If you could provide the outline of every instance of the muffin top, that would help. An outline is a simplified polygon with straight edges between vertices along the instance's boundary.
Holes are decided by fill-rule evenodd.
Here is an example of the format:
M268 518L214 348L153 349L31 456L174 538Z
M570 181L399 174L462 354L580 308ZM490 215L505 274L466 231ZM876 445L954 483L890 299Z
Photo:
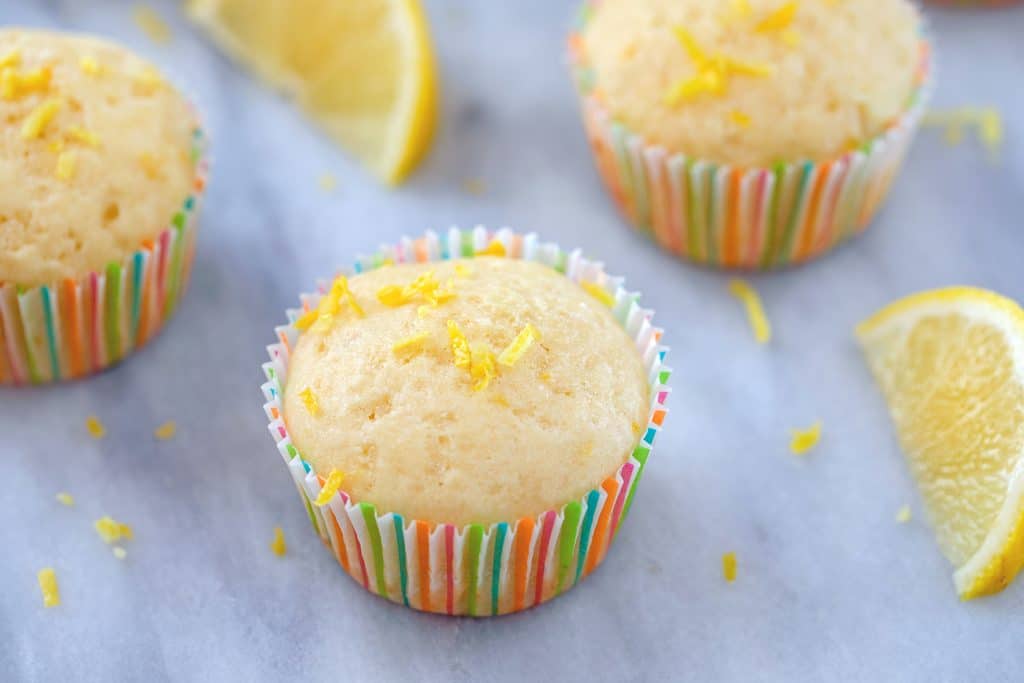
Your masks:
M920 61L919 16L908 0L604 0L594 5L582 36L585 59L592 68L594 92L613 117L651 143L703 160L746 167L764 167L779 162L831 160L882 132L908 105Z
M605 305L561 274L544 265L514 259L479 257L471 260L385 267L334 283L335 312L303 333L290 356L283 410L291 440L303 457L325 478L335 469L343 474L342 489L354 499L409 518L460 525L514 520L557 508L591 490L626 461L648 419L649 393L644 367L635 346ZM297 324L302 328L318 315L314 311Z
M194 171L191 149L195 118L185 100L146 62L118 46L94 38L50 32L10 29L0 31L0 281L32 286L83 276L120 260L168 227L192 188Z

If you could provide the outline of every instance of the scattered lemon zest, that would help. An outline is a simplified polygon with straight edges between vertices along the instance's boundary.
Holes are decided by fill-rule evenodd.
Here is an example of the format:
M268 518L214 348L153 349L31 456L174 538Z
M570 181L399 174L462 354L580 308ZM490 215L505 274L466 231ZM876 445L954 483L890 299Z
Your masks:
M541 380L546 382L551 380L551 375L550 373L545 371L538 374L538 378Z
M421 332L401 340L392 346L392 352L399 354L407 351L418 350L422 348L424 343L431 335L427 332Z
M103 72L103 68L99 61L93 56L89 55L85 55L80 58L79 63L80 70L86 75L95 77L101 75Z
M112 552L115 558L123 561L127 555L127 551L123 547L119 546L115 546L112 548Z
M673 26L672 30L675 36L684 48L692 61L699 65L709 61L708 56L694 36L688 30L681 26Z
M141 88L145 93L151 93L162 88L164 84L163 78L159 71L150 66L146 66L134 75L135 84Z
M332 469L329 475L315 500L315 504L319 507L326 506L337 493L344 479L344 473L336 469Z
M450 279L443 288L436 278L434 270L430 270L418 276L414 281L407 285L387 285L378 290L377 299L383 304L390 307L397 307L417 301L422 301L430 307L435 307L455 297L454 280ZM419 315L421 309L417 309Z
M637 422L633 421L631 424L631 430L634 436L639 436L643 429L641 424Z
M27 140L36 139L42 136L49 124L61 108L62 102L58 99L52 98L38 105L28 116L24 122L21 129L21 137Z
M69 507L74 506L75 502L74 497L70 494L65 492L61 492L56 495L56 500L62 504Z
M981 107L968 106L945 110L931 110L923 118L922 125L930 127L940 127L944 129L944 141L951 146L956 146L964 140L965 130L972 126L976 128L978 138L986 148L992 160L997 160L1004 140L1004 131L1002 117L998 109L991 107Z
M276 555L280 557L284 556L287 552L287 548L282 528L279 525L274 528L274 537L270 545L272 552Z
M732 8L735 15L741 18L746 18L752 15L753 10L749 3L749 0L732 0Z
M795 47L799 45L801 40L801 34L795 29L789 28L782 31L779 35L780 40L786 45L790 47Z
M77 165L77 154L73 151L64 151L59 154L55 171L56 176L61 180L67 181L72 179L76 173Z
M471 350L470 376L474 382L472 387L474 391L480 391L486 388L497 373L494 355L489 348L482 344L473 346Z
M473 269L467 264L462 262L457 262L454 267L454 271L455 277L460 278L466 278L470 277L473 273Z
M100 143L99 136L93 132L76 125L71 125L65 131L68 138L75 142L81 143L91 147L98 147Z
M766 77L774 74L774 68L768 64L746 62L724 55L709 55L699 44L692 34L680 26L675 26L672 31L694 63L697 71L691 78L682 80L674 84L666 93L665 100L669 106L674 106L684 101L690 100L704 94L720 95L725 92L731 75L743 75L757 77Z
M1002 118L1000 113L997 109L991 108L982 109L979 125L979 137L981 141L986 147L992 156L996 158L1004 140L1004 132Z
M94 527L96 531L105 543L111 544L123 538L130 541L134 536L132 528L128 525L117 521L108 516L104 516L94 522Z
M775 74L775 67L769 63L755 62L749 62L726 57L724 61L729 72L755 77L769 77Z
M511 368L526 352L532 345L534 341L540 338L540 334L532 324L527 323L512 342L497 356L497 363Z
M136 24L149 39L158 44L165 44L169 42L171 38L171 30L167 23L163 20L157 12L150 7L145 5L137 5L133 13L133 17Z
M48 89L52 75L52 67L44 66L24 73L20 73L12 67L0 68L0 96L4 99L14 99L31 92L42 92Z
M332 173L326 172L319 176L318 181L318 185L321 190L325 192L331 192L335 190L337 186L337 179Z
M104 437L106 433L105 427L96 416L90 416L86 418L85 424L88 432L94 439L100 439Z
M904 505L900 507L895 516L896 521L902 524L906 523L910 521L912 517L912 512L910 507L908 504L904 504Z
M315 322L319 314L315 308L306 312L295 321L294 326L300 330L306 330Z
M417 307L417 317L421 319L428 317L432 307L428 305L421 305Z
M484 249L476 252L476 256L486 256L505 257L507 253L505 246L501 241L494 239Z
M728 552L723 554L722 559L722 571L724 579L729 583L735 582L737 575L737 557L735 552Z
M159 440L170 440L176 435L176 423L173 421L167 421L157 427L154 431L155 438Z
M297 330L303 331L308 329L315 332L325 333L331 328L337 315L341 312L343 305L347 304L358 317L365 317L365 312L357 302L353 293L349 288L347 278L339 275L332 284L328 293L321 298L316 309L308 311L298 318L294 324Z
M305 407L309 414L315 417L321 414L320 407L317 399L310 387L306 387L298 393Z
M0 59L0 69L11 67L15 67L19 65L21 60L22 54L20 49L14 48L5 53Z
M816 446L820 440L823 423L820 420L815 422L812 426L804 430L796 429L791 429L791 436L790 449L793 454L798 455L802 455L806 453Z
M609 308L613 308L615 304L615 297L607 291L604 287L593 282L585 281L581 281L580 286L592 296Z
M776 10L768 15L754 27L754 31L760 33L766 33L776 31L781 31L789 27L795 17L799 4L794 0L785 3Z
M153 154L149 152L144 152L138 156L139 163L147 177L151 179L157 179L162 177L162 167L157 157Z
M65 147L64 141L60 139L54 139L48 144L48 148L50 152L55 153L59 153L63 151Z
M771 340L771 328L763 307L760 296L754 288L745 281L738 279L732 279L729 284L729 292L744 304L750 326L758 343L765 344Z
M750 116L739 110L732 110L729 114L731 120L737 125L742 128L748 128L752 120Z
M453 362L456 368L467 368L471 367L472 359L472 355L468 341L465 335L454 320L447 320L446 325L449 337L451 350L453 355Z
M58 583L54 569L49 567L39 570L37 577L42 594L44 607L48 608L57 606L61 603Z
M498 393L493 393L491 396L491 400L505 408L511 407L507 399L504 394Z
M486 193L487 188L485 183L481 180L476 178L466 178L462 184L462 188L465 193L475 196L480 196Z

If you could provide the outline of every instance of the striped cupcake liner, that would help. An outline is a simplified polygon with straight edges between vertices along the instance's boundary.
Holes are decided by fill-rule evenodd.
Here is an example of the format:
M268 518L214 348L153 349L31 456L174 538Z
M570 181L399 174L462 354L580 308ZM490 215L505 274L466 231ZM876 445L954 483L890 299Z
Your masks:
M119 361L153 337L174 312L188 284L194 252L197 221L208 169L204 131L198 127L193 130L192 153L196 171L192 190L172 218L169 226L120 262L112 262L102 271L41 286L24 287L11 283L0 283L0 385L42 384L79 378L104 370Z
M999 8L1022 4L1022 0L925 0L930 4L936 5L944 7L970 9Z
M915 77L915 87L903 114L876 138L830 162L779 163L769 168L742 168L689 157L649 143L614 119L600 100L579 31L569 35L570 58L581 102L583 121L598 172L622 214L634 227L671 253L697 263L726 268L769 269L805 263L864 231L886 198L922 116L931 89L930 44L922 39L920 64ZM585 23L590 5L585 5L580 24Z
M453 615L490 616L523 610L554 598L586 577L602 562L631 505L639 481L665 417L671 370L663 363L668 349L660 344L662 331L651 325L652 312L638 306L639 295L623 289L623 279L605 275L602 264L585 259L579 250L567 252L552 244L539 242L535 235L520 235L506 229L491 233L479 227L471 231L451 230L443 236L430 232L420 239L404 239L371 257L359 259L349 274L375 269L385 263L424 262L472 257L496 238L506 247L507 257L542 262L576 282L590 282L601 287L614 298L613 315L634 341L647 370L652 397L647 428L626 462L595 489L557 509L513 521L461 526L408 519L396 513L378 510L372 503L354 501L342 490L323 508L312 504L325 481L292 445L282 413L289 355L300 334L293 323L325 294L330 283L320 283L317 293L301 296L303 308L288 311L289 324L276 328L278 342L268 347L271 360L263 366L268 381L262 386L269 429L296 485L313 527L345 571L372 593L415 609Z

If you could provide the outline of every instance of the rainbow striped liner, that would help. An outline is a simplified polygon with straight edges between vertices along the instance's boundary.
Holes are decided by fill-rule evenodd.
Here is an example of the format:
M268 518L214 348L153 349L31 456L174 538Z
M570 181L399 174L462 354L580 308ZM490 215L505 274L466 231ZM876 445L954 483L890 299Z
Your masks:
M268 380L262 387L270 430L298 488L313 527L347 573L373 593L415 609L453 615L489 616L514 612L540 604L564 592L591 573L604 558L631 505L637 485L666 414L670 369L663 364L667 349L659 343L663 332L651 325L652 312L638 306L638 295L622 288L622 279L605 275L602 264L585 259L578 250L567 252L552 244L539 242L535 234L521 235L504 228L492 234L479 227L469 232L452 229L443 237L431 232L418 239L405 239L371 257L359 259L352 272L373 270L389 259L395 263L424 262L472 256L496 238L506 247L508 257L535 261L550 266L576 282L587 281L602 287L614 297L613 314L634 341L647 369L652 392L648 426L629 458L617 471L580 499L530 517L488 525L433 524L377 509L370 503L353 501L341 491L323 508L312 505L324 480L293 446L281 413L281 399L286 383L289 352L300 335L293 322L325 293L330 283L321 283L316 294L302 296L303 308L288 311L289 324L276 328L278 342L268 347L271 361L263 366Z
M579 29L569 36L570 58L581 100L584 125L599 174L625 218L667 251L692 261L725 268L766 269L795 265L813 259L865 230L886 197L922 115L930 90L930 46L923 40L915 88L903 114L879 136L829 162L780 163L770 168L742 168L691 158L645 142L643 138L613 119L602 103ZM590 5L584 5L580 25L585 25Z
M1022 0L926 0L931 4L947 7L967 9L997 8L1020 4Z
M187 286L194 254L198 215L208 172L205 134L198 126L193 132L192 153L196 171L192 191L172 218L168 227L121 261L108 264L104 270L46 285L28 288L11 283L0 283L0 385L42 384L79 378L101 371L119 361L153 337L173 313Z

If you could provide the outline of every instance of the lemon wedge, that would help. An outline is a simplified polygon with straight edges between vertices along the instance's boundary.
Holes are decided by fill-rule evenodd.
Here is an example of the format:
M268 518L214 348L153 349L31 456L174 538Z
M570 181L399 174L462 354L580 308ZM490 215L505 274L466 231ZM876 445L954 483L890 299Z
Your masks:
M955 566L954 582L962 600L1000 591L1010 583L1024 563L1024 311L1016 303L997 294L974 288L952 288L921 293L893 303L860 325L856 331L872 371L885 396L905 454L924 501L940 547Z
M187 7L190 16L205 29L218 46L265 81L295 99L343 147L357 157L380 178L391 185L401 182L425 155L432 140L437 121L438 89L435 62L426 16L418 0L232 0L189 0Z

